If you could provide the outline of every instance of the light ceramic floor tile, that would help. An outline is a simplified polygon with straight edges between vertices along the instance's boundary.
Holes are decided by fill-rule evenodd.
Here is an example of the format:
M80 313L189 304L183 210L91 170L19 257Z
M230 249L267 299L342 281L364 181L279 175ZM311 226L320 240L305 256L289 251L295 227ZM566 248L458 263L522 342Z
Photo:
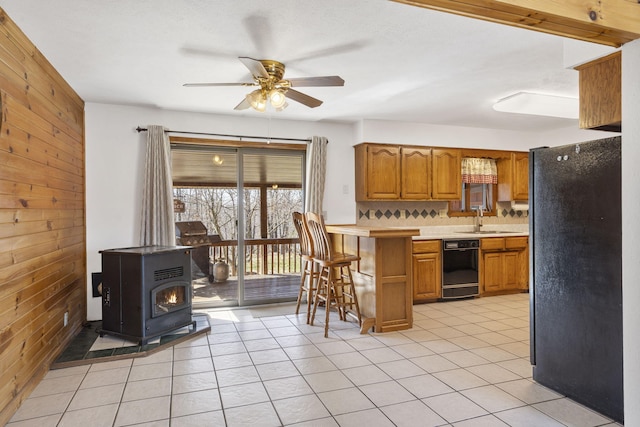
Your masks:
M230 354L212 357L215 370L226 369L245 366L249 366L253 364L251 359L248 353L236 353L234 354Z
M82 427L86 426L99 427L111 427L114 422L119 405L117 404L111 404L109 405L99 406L91 408L82 409L74 411L66 411L59 424L57 425L60 427Z
M433 355L434 353L423 345L416 342L417 343L406 344L394 346L394 350L401 355L406 358L411 358L423 356Z
M493 415L487 415L462 421L453 423L453 427L509 427L508 425ZM530 427L535 427L534 425Z
M257 331L266 331L267 329L265 325L259 320L254 320L256 321L251 321L237 322L235 325L238 332ZM254 339L256 338L251 338Z
M327 391L331 391L340 389L352 387L353 383L341 372L336 370L337 371L331 371L311 374L305 375L305 379L307 382L316 393Z
M489 385L461 391L459 392L486 410L493 413L527 405L525 403L506 392L493 385Z
M216 374L213 372L199 372L197 373L182 375L173 377L172 386L172 390L173 394L178 394L215 388L217 387Z
M460 351L464 349L463 348L454 344L450 341L446 340L439 339L439 340L430 341L421 343L425 347L435 353L440 354L456 351Z
M266 381L263 383L271 400L276 400L299 396L313 393L313 391L302 376L294 376Z
M86 374L77 374L63 377L44 379L39 383L30 395L30 397L39 397L47 395L56 394L71 391L76 391L83 380Z
M469 350L473 353L493 363L509 360L520 359L513 354L501 349L492 346Z
M163 396L170 396L172 388L171 386L172 382L172 377L162 377L164 378L136 381L131 381L127 382L122 399L123 403L125 401L140 400Z
M220 410L222 407L219 393L217 389L209 389L211 390L206 390L184 393L173 396L171 400L171 417L177 417Z
M441 395L423 399L423 402L427 405L440 416L450 423L461 421L467 419L474 418L488 414L488 412L464 396L458 393L450 393L452 394Z
M260 377L255 366L244 366L246 367L233 368L216 371L217 381L220 387L224 387L260 381Z
M399 384L393 380L388 382L371 384L362 386L360 386L360 390L378 407L390 405L417 399Z
M72 376L81 374L84 375L89 371L90 365L81 365L83 366L78 366L67 368L57 369L48 371L44 379L50 379L68 376Z
M65 410L72 398L74 393L70 392L26 399L10 420L13 422L25 420L33 418L43 417L56 414L62 414Z
M76 392L67 410L76 410L117 403L121 401L126 383L121 383L102 387L98 387L89 389L81 389ZM95 398L100 395L99 399Z
M415 342L414 340L403 334L399 332L388 332L386 333L380 333L374 335L379 341L383 343L387 346L393 347L405 344L411 344Z
M301 346L313 344L306 336L302 335L293 335L291 336L276 336L275 338L282 348L297 346Z
M250 352L249 355L252 360L253 364L257 365L267 363L272 363L282 361L286 361L290 359L285 352L280 348L276 348L278 349L265 350Z
M365 350L361 351L361 354L371 361L373 363L380 363L403 359L404 357L390 348L384 347L380 348Z
M248 352L252 352L264 350L279 349L280 345L275 338L265 338L263 339L244 341L244 344Z
M529 427L533 426L538 427L566 427L566 426L534 408L530 406L524 406L526 407L517 408L493 414L511 427Z
M107 371L90 372L86 375L79 388L81 389L99 387L107 385L122 383L126 382L129 376L130 368L121 368L106 370Z
M138 424L167 419L169 419L171 402L170 396L164 396L140 401L122 402L119 408L114 425L114 427L126 426L133 424Z
M172 427L202 427L225 426L225 418L222 409L217 411L207 412L190 415L179 417L172 417L170 422Z
M269 397L262 382L255 382L257 383L252 383L220 388L220 394L225 408L241 406L269 401Z
M305 358L318 357L323 355L318 348L314 345L310 344L308 345L296 346L284 347L284 351L288 356L291 360Z
M189 346L191 347L177 348L174 349L174 360L185 360L197 358L210 358L211 354L210 350L208 346Z
M297 423L293 426L298 427L339 427L337 423L333 417L328 417L326 418L316 419L314 420Z
M337 368L329 359L324 356L319 357L294 360L293 362L301 374L305 375L309 374L329 371L334 370Z
M513 381L497 384L496 386L528 404L533 404L560 398L563 396L553 391L534 382L526 379L522 379L520 380Z
M487 365L482 365L467 367L466 369L477 376L482 378L488 382L493 384L515 380L521 378L520 376L504 368L495 364L485 364Z
M285 361L279 362L259 365L255 366L262 381L299 375L300 373L294 364L290 361Z
M420 399L453 392L453 389L433 376L428 374L419 376L401 379L398 380L398 383L415 396Z
M533 405L533 407L548 415L564 424L571 426L589 427L602 425L611 422L611 420L602 416L587 408L566 398L543 402Z
M489 362L487 360L468 350L463 350L461 351L451 352L443 354L442 356L452 362L461 367L468 367L478 365L486 364Z
M172 362L166 362L154 364L148 365L140 365L132 367L129 376L128 381L136 381L159 378L166 377L171 377L173 372L172 371ZM179 362L173 362L174 364Z
M399 361L386 362L376 365L392 378L397 379L422 375L426 373L424 370L413 363L409 360L397 360Z
M369 409L364 411L354 412L336 416L335 418L341 427L366 427L370 426L383 427L393 427L393 423L378 409Z
M273 404L283 424L286 425L325 418L331 415L330 414L317 396L314 394L273 401Z
M151 354L144 357L140 357L133 359L133 366L145 365L165 362L169 362L173 361L173 355L174 351L173 347L168 349L164 350ZM210 355L206 356L209 357Z
M387 374L375 365L368 365L364 366L345 369L342 371L356 386L388 381L392 379Z
M424 356L410 359L414 364L421 368L428 373L432 373L456 369L459 369L458 365L453 363L442 356L436 354L429 356Z
M530 354L530 346L521 342L514 342L510 343L498 345L498 348L502 349L511 353L519 357L528 357Z
M173 364L173 375L177 376L186 374L191 373L206 372L210 372L214 370L214 367L211 358L196 358L198 359L193 359L174 361Z
M414 306L414 328L405 331L361 335L354 322L342 322L332 311L330 338L324 338L322 315L314 327L306 324L306 315L283 315L276 310L268 317L253 318L251 309L220 309L208 311L212 329L210 333L145 357L98 363L87 366L50 371L14 416L8 427L44 427L84 425L138 425L146 427L227 426L274 426L295 424L302 427L404 425L449 425L461 427L479 427L585 425L616 425L607 419L531 381L531 367L529 363L528 294L520 294Z
M374 404L357 388L353 387L350 388L319 393L318 396L330 413L335 416L338 415L373 408Z
M347 353L332 354L327 356L336 367L340 369L344 369L361 366L370 365L371 363L367 358L363 356L359 353L352 350L351 352Z
M271 402L265 402L261 403L234 408L225 409L226 419L226 424L219 424L231 427L278 427L282 425L278 416Z
M414 329L407 331L402 331L402 334L417 343L422 342L436 340L440 339L440 337L426 330L414 328ZM402 346L394 346L397 348Z
M386 346L381 342L375 338L370 336L367 336L362 338L357 338L349 340L349 344L354 348L359 351L368 350L378 348L382 348Z
M240 331L239 334L242 340L244 341L261 339L272 338L272 336L269 331L265 329L255 330Z
M418 424L425 427L434 426L442 426L447 422L422 402L417 400L386 406L379 409L398 427L413 427Z
M232 342L216 344L210 345L211 356L217 356L228 355L232 354L243 353L247 351L242 341L235 341L237 342Z
M531 378L533 374L533 368L528 359L518 358L499 362L496 364L524 378Z
M463 348L468 350L485 347L486 347L488 343L475 337L466 335L467 336L450 338L449 340L453 343Z
M211 334L208 339L211 344L215 345L223 343L240 342L241 338L238 332L227 332L229 333Z
M479 377L464 369L457 369L435 373L432 375L457 391L481 386L488 385L487 381Z

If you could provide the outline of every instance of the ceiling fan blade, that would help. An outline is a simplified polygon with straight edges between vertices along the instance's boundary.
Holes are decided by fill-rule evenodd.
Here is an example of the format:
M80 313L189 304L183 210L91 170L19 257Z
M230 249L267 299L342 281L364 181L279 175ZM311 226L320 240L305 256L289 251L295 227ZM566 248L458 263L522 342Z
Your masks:
M269 78L269 74L263 65L260 61L249 57L239 57L239 59L249 70L253 76L260 77Z
M318 99L317 99L293 89L288 89L286 93L286 97L293 100L298 102L311 108L314 108L319 106L324 102Z
M256 83L252 82L250 83L186 83L182 85L185 87L208 87L229 86L256 86Z
M246 97L233 109L236 110L241 110L248 109L250 106L250 104L246 98Z
M319 76L317 77L288 78L285 80L289 81L292 87L307 87L330 86L344 86L344 81L341 77L337 76Z

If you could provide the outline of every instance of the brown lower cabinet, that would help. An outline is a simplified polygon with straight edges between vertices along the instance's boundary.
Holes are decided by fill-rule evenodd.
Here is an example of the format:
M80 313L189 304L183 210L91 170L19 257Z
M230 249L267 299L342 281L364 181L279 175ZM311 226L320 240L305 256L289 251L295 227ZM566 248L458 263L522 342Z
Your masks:
M442 271L441 248L441 240L424 240L420 241L413 241L412 259L413 273L413 299L414 303L434 301L441 297L441 279Z
M528 237L524 236L516 237L507 237L485 238L480 240L479 277L480 285L480 296L487 296L520 292L528 290L528 263L529 251ZM441 240L414 240L412 243L413 303L435 302L441 298L442 262Z
M500 237L498 238L487 238L481 239L480 246L480 295L486 295L519 292L528 290L528 237Z

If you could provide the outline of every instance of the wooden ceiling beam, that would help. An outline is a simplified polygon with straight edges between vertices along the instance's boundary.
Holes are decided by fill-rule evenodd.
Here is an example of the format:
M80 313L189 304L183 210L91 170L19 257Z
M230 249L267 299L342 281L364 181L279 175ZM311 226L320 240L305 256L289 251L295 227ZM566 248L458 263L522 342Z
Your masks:
M473 0L390 0L396 2L504 24L616 47L633 40L640 38L640 0Z

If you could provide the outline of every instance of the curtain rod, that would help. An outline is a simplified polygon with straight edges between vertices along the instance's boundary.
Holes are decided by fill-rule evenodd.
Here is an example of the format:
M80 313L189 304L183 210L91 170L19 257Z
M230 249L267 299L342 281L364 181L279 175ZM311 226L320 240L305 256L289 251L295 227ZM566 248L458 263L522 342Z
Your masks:
M190 134L197 135L202 135L224 137L231 137L236 138L261 139L283 141L289 141L308 142L312 140L310 138L306 139L293 138L273 137L252 136L246 135L239 135L221 134L213 133L193 132L183 131L165 130L166 133ZM135 130L138 132L146 132L148 129L138 126Z

